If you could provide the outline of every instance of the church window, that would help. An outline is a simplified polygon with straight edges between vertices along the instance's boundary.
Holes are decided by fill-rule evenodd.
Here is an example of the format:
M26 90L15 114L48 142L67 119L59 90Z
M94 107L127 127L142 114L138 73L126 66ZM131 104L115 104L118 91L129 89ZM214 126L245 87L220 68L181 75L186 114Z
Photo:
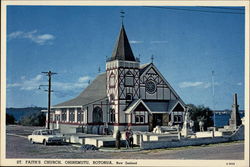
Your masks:
M144 115L136 115L135 117L135 121L137 124L144 123L144 117L145 119Z
M145 123L145 116L143 112L136 112L135 117L135 122L136 124L140 124Z
M111 123L115 123L115 111L116 110L112 109L110 111L110 121Z
M180 115L174 115L174 121L175 123L179 123L182 122L182 116Z
M110 94L110 104L114 104L114 102L115 98L113 94Z
M70 122L74 122L75 120L75 109L71 108L73 109L69 109L69 120Z
M115 85L115 75L113 73L110 75L109 82L110 87L114 87Z
M134 86L134 76L133 75L130 71L126 73L125 78L125 86Z
M67 110L66 109L62 109L62 121L66 121L67 114Z
M154 94L156 91L156 85L154 81L152 80L147 80L145 85L146 89L146 91L150 94Z
M53 120L53 115L55 114L51 113L50 114L50 122L54 121Z
M97 106L97 107L94 108L93 113L93 123L102 123L103 121L103 113L101 108Z
M84 113L79 107L77 110L77 122L83 122L84 114Z

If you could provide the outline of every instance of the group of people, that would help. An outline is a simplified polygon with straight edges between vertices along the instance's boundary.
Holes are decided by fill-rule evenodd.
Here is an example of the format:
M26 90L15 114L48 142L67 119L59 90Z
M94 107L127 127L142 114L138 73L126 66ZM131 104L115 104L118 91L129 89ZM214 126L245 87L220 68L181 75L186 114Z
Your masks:
M125 134L126 142L126 146L127 150L129 148L133 148L133 133L130 127L126 129ZM116 134L116 146L119 150L120 148L120 143L121 145L120 141L121 137L121 132L118 130Z

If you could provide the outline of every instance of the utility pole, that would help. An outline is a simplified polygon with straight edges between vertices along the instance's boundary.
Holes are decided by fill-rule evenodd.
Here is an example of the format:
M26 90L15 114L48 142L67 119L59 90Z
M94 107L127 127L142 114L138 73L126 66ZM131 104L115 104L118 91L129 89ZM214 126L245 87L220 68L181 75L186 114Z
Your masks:
M48 76L48 91L47 89L48 93L48 118L47 125L47 129L50 129L50 112L51 108L50 110L51 106L51 76L53 75L58 73L56 73L49 71L47 72L41 72L44 74Z
M215 105L214 98L215 94L214 89L214 72L212 69L212 99L213 111L213 115L214 127L216 127L215 116Z

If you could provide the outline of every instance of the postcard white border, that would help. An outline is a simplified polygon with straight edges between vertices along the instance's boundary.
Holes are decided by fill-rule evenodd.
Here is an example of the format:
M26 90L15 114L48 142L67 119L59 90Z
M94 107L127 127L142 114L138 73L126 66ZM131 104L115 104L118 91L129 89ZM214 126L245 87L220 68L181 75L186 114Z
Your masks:
M31 1L11 0L8 1L4 0L1 3L1 118L1 154L0 165L11 166L17 166L17 160L22 160L24 161L29 159L6 159L5 156L6 148L5 144L6 140L5 122L6 94L6 27L7 20L6 5L37 5L41 6L44 5L48 6L52 5L63 6L195 6L244 6L245 8L245 131L244 160L137 160L131 159L131 161L136 161L138 166L188 166L192 167L199 166L221 166L219 167L229 166L228 163L233 162L236 164L233 166L243 166L247 167L249 164L249 108L250 110L249 101L249 85L250 81L249 79L250 75L249 70L249 17L249 1L245 1L241 0L237 1L175 1L100 1L58 1L60 0L49 1L45 0L43 1L29 0ZM37 165L23 164L21 166L39 166ZM48 159L31 159L34 160L39 160L43 161ZM60 159L60 161L64 162L69 159ZM71 159L74 160L87 160L85 159ZM119 161L127 161L124 159L119 159ZM94 159L89 159L90 163ZM96 165L90 164L91 167ZM108 166L106 165L98 165L101 166ZM117 160L110 160L114 162ZM52 166L58 166L57 164ZM115 164L110 166L116 166ZM131 166L130 164L125 166Z

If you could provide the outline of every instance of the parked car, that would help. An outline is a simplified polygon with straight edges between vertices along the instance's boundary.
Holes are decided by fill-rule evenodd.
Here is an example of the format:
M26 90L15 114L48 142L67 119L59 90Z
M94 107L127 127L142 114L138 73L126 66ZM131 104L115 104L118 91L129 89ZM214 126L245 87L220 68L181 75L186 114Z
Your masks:
M55 133L55 131L47 129L40 129L42 130L37 130L33 131L32 135L30 135L29 134L28 139L32 144L37 143L41 143L45 145L50 144L63 144L64 140L64 137Z

